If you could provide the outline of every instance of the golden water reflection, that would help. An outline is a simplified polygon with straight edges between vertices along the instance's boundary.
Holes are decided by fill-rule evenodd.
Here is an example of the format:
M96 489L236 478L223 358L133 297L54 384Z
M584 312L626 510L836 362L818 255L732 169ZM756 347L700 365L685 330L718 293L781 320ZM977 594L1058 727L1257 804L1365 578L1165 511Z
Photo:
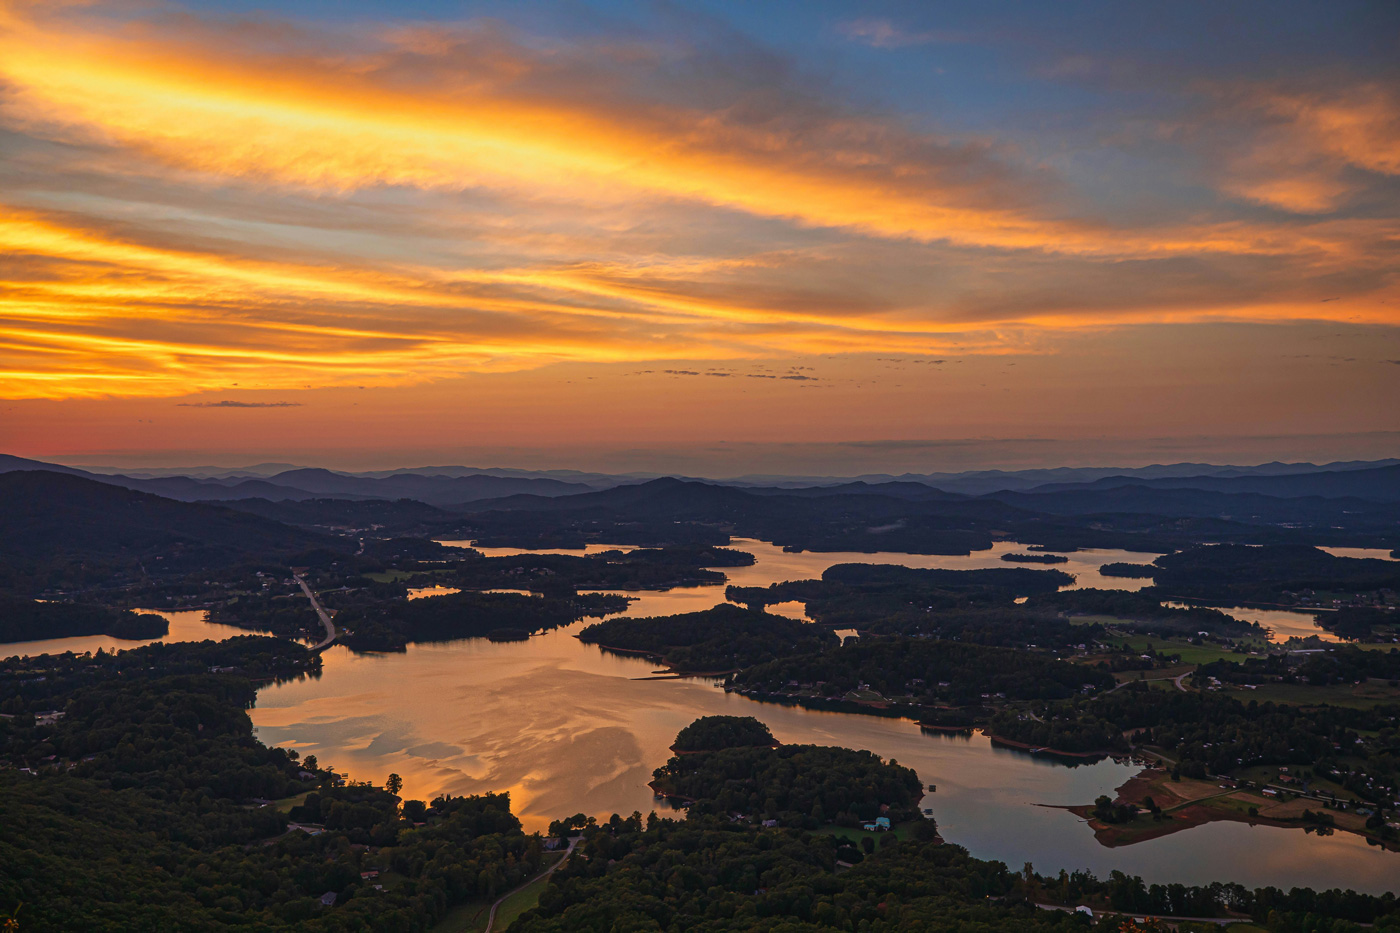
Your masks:
M867 749L916 769L922 781L939 787L924 803L933 808L944 836L980 855L1018 866L1030 860L1043 870L1087 868L1102 876L1115 867L1159 881L1198 883L1228 878L1245 883L1388 890L1400 870L1400 856L1370 848L1356 836L1310 837L1300 831L1232 824L1210 825L1123 849L1104 849L1072 813L1042 806L1088 802L1122 784L1134 771L1111 760L1073 768L994 746L983 736L950 737L923 733L913 722L760 703L726 692L704 679L648 679L654 667L645 660L611 654L573 638L582 623L520 642L496 644L480 639L412 645L401 655L355 655L339 646L327 650L322 678L265 687L251 715L264 742L295 748L358 779L382 782L391 771L403 776L406 795L417 797L508 789L527 830L542 829L553 819L577 812L599 815L666 809L646 788L652 769L665 761L676 732L699 715L757 715L785 742L809 742Z
M256 634L253 631L207 621L207 610L136 609L136 612L158 614L169 621L169 631L164 637L149 639L120 639L107 635L83 636L12 643L0 645L0 655L8 657L70 652L81 654L87 652L125 650L158 642L192 642L208 640L222 640L239 635Z
M959 570L1020 567L1062 570L1076 577L1067 590L1090 587L1135 591L1151 584L1152 580L1106 577L1099 573L1099 567L1109 562L1150 563L1160 554L1106 549L1090 549L1064 554L1068 562L1054 565L1021 565L1001 560L1001 554L1023 552L1026 546L1015 542L996 542L992 548L967 555L919 555L894 553L830 552L788 552L770 542L747 538L732 538L731 548L755 555L755 563L747 567L721 567L727 578L724 584L661 591L627 592L634 600L620 616L638 618L704 610L725 601L725 588L731 585L765 587L773 583L820 578L825 569L840 563L884 563L924 569L935 568ZM782 603L780 613L796 618L807 618L801 603ZM618 590L600 590L592 592L622 593ZM514 550L509 554L533 553Z
M574 638L585 622L518 642L496 644L480 639L410 646L402 655L356 655L337 645L326 653L322 678L266 687L251 714L263 740L311 754L358 779L381 781L392 771L404 777L406 794L418 797L508 789L527 830L544 829L550 820L578 812L599 816L666 808L645 786L653 769L664 762L677 732L699 715L757 715L783 740L867 749L913 768L939 791L927 798L945 837L982 857L1000 859L1016 868L1029 860L1043 870L1087 868L1102 876L1116 868L1160 882L1204 883L1227 878L1249 885L1340 887L1380 892L1393 886L1400 857L1371 848L1356 836L1310 837L1297 830L1218 823L1122 849L1103 849L1076 816L1050 806L1087 802L1120 786L1134 771L1111 761L1072 767L992 745L985 736L932 736L905 720L822 712L754 701L725 692L706 679L651 679L655 666L640 658L611 654ZM1020 548L1015 543L966 557L891 554L790 554L766 542L737 538L732 546L756 554L754 566L724 569L732 584L751 585L817 577L831 564L849 561L963 569L1006 566L998 554ZM724 599L723 585L641 594L626 614L640 616L708 608ZM1099 577L1097 567L1109 561L1150 562L1156 554L1081 551L1059 567L1079 575L1075 584L1138 589L1146 582ZM781 606L786 614L802 617L800 602ZM521 551L494 548L500 557Z

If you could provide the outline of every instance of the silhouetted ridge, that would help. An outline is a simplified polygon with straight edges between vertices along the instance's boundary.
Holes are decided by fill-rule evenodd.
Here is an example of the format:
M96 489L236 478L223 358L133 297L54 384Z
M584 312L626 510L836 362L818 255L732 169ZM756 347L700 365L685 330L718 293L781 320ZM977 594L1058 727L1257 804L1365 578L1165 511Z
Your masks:
M207 504L185 503L80 477L45 471L18 471L0 474L0 587L15 586L50 564L86 562L84 569L93 573L127 571L182 571L221 566L250 558L273 559L310 549L340 545L338 539L295 528L258 516ZM45 579L28 579L29 584L45 584Z

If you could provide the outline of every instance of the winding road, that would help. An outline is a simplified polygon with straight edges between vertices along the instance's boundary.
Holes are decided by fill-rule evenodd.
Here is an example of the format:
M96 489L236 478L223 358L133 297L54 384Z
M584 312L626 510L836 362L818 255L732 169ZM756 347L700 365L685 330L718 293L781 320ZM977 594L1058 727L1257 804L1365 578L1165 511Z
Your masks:
M318 652L329 646L336 639L337 633L330 616L326 609L322 606L314 593L302 576L294 574L293 578L300 586L318 615L326 631L326 637L312 648L312 652Z
M497 911L503 902L519 891L539 881L547 878L556 870L565 863L581 840L582 836L577 836L570 839L570 843L563 855L553 866L536 876L518 886L496 900L491 907L484 933L492 933Z

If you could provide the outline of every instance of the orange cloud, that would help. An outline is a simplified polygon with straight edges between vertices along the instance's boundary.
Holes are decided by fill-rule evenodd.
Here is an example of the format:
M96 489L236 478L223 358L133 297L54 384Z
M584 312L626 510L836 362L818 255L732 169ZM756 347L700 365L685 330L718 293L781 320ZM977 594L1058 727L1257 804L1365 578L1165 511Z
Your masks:
M608 69L653 67L657 51L640 46L542 50L475 28L388 32L322 52L313 37L266 43L233 29L213 40L184 17L175 30L82 18L73 8L0 3L0 121L39 140L64 144L24 163L42 182L0 207L0 397L174 395L241 385L281 390L313 385L400 384L474 371L512 371L560 361L713 360L862 352L1017 352L1043 348L1045 332L1152 321L1325 319L1396 323L1395 255L1400 223L1390 219L1300 218L1282 225L1220 218L1131 228L1055 215L1041 174L1008 165L995 145L957 142L826 104L659 94L644 100ZM1267 102L1289 127L1330 140L1309 150L1369 171L1392 172L1398 160L1379 126L1391 99L1377 89L1343 104ZM1304 212L1336 200L1333 175L1264 171L1240 192ZM446 199L463 208L426 216Z
M456 190L484 188L584 205L631 203L639 198L692 201L818 227L845 228L876 236L973 246L1114 257L1201 253L1278 253L1299 248L1285 230L1224 223L1150 231L1121 230L1093 221L1057 219L1036 208L1038 183L1000 163L992 147L913 133L891 121L835 112L814 119L748 118L740 111L622 99L607 103L537 89L558 79L529 51L498 36L467 32L457 41L412 39L414 59L438 51L426 75L403 76L395 52L325 57L229 50L226 37L216 47L182 35L158 39L22 21L0 33L0 74L11 87L5 114L29 131L84 141L106 141L195 173L344 192L382 184ZM1342 114L1319 110L1316 119L1345 124Z
M1331 90L1302 93L1270 87L1247 86L1219 91L1232 100L1233 110L1243 118L1263 122L1253 137L1230 160L1226 190L1247 199L1297 213L1321 213L1334 210L1362 189L1357 179L1349 176L1357 170L1388 176L1400 175L1400 93L1372 83Z
M746 308L609 285L579 272L540 270L448 273L420 266L374 271L292 261L278 262L137 243L102 231L63 224L60 219L0 208L0 249L22 273L0 280L0 397L57 397L111 394L170 395L226 386L233 382L288 389L305 384L402 383L473 370L508 370L563 360L619 361L667 358L730 358L762 355L776 346L816 353L861 350L874 340L886 346L923 350L940 346L939 328L908 328Z
M474 371L510 370L564 360L739 359L781 355L882 351L922 353L957 347L963 352L1002 352L1030 346L1018 328L1093 328L1122 322L1121 308L1041 300L968 314L886 299L884 307L860 307L871 295L828 296L825 309L808 296L745 283L745 275L772 271L761 262L692 261L636 267L602 263L530 268L455 271L409 265L352 268L290 257L279 262L214 251L153 245L55 217L0 208L0 251L10 258L10 274L0 278L0 396L169 395L239 385L283 389L307 384L396 384ZM1133 320L1263 320L1331 315L1358 321L1394 321L1383 295L1337 304L1199 302L1186 308L1140 302Z

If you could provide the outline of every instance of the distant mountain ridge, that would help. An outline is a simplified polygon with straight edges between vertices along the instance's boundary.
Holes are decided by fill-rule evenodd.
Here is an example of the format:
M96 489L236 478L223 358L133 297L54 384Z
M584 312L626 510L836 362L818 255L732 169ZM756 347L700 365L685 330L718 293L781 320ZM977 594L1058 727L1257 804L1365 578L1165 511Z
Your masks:
M75 475L46 471L10 471L0 475L0 589L43 588L48 585L81 583L84 577L52 578L53 567L102 579L116 572L135 576L159 571L186 572L250 560L285 560L297 554L340 545L336 538L211 504L183 502Z
M1280 498L1319 497L1332 499L1352 498L1381 502L1400 502L1400 464L1373 468L1333 470L1277 475L1246 475L1175 477L1152 479L1116 476L1106 477L1090 483L1044 485L1026 491L1033 496L1072 491L1101 491L1126 486L1155 489L1188 489L1220 493L1265 495Z
M754 476L717 480L639 474L606 474L567 470L534 471L515 469L442 466L355 473L317 468L268 463L230 470L213 467L192 468L188 474L162 469L129 474L97 472L0 454L0 471L47 469L186 501L302 501L310 499L383 500L411 499L441 508L475 510L481 504L521 496L549 498L583 496L599 491L645 485L659 478L751 492L758 496L789 495L808 497L874 495L921 501L1019 493L1033 495L1078 491L1096 493L1127 486L1155 489L1189 489L1232 494L1241 493L1287 498L1353 498L1379 502L1400 502L1400 460L1346 461L1324 464L1274 462L1252 466L1227 466L1189 462L1132 468L1071 467L1007 471L997 470L899 475L871 474L857 478ZM583 508L595 500L585 499L569 506ZM530 509L528 499L517 504Z
M446 476L408 472L379 477L349 475L318 468L298 468L255 479L232 476L202 478L174 475L140 478L117 474L96 474L74 468L0 454L0 474L20 470L41 470L80 476L95 481L142 491L181 501L228 501L246 499L286 500L295 501L331 497L345 499L411 499L435 506L451 506L484 499L528 493L543 496L562 496L593 491L593 486L547 478L476 475Z

